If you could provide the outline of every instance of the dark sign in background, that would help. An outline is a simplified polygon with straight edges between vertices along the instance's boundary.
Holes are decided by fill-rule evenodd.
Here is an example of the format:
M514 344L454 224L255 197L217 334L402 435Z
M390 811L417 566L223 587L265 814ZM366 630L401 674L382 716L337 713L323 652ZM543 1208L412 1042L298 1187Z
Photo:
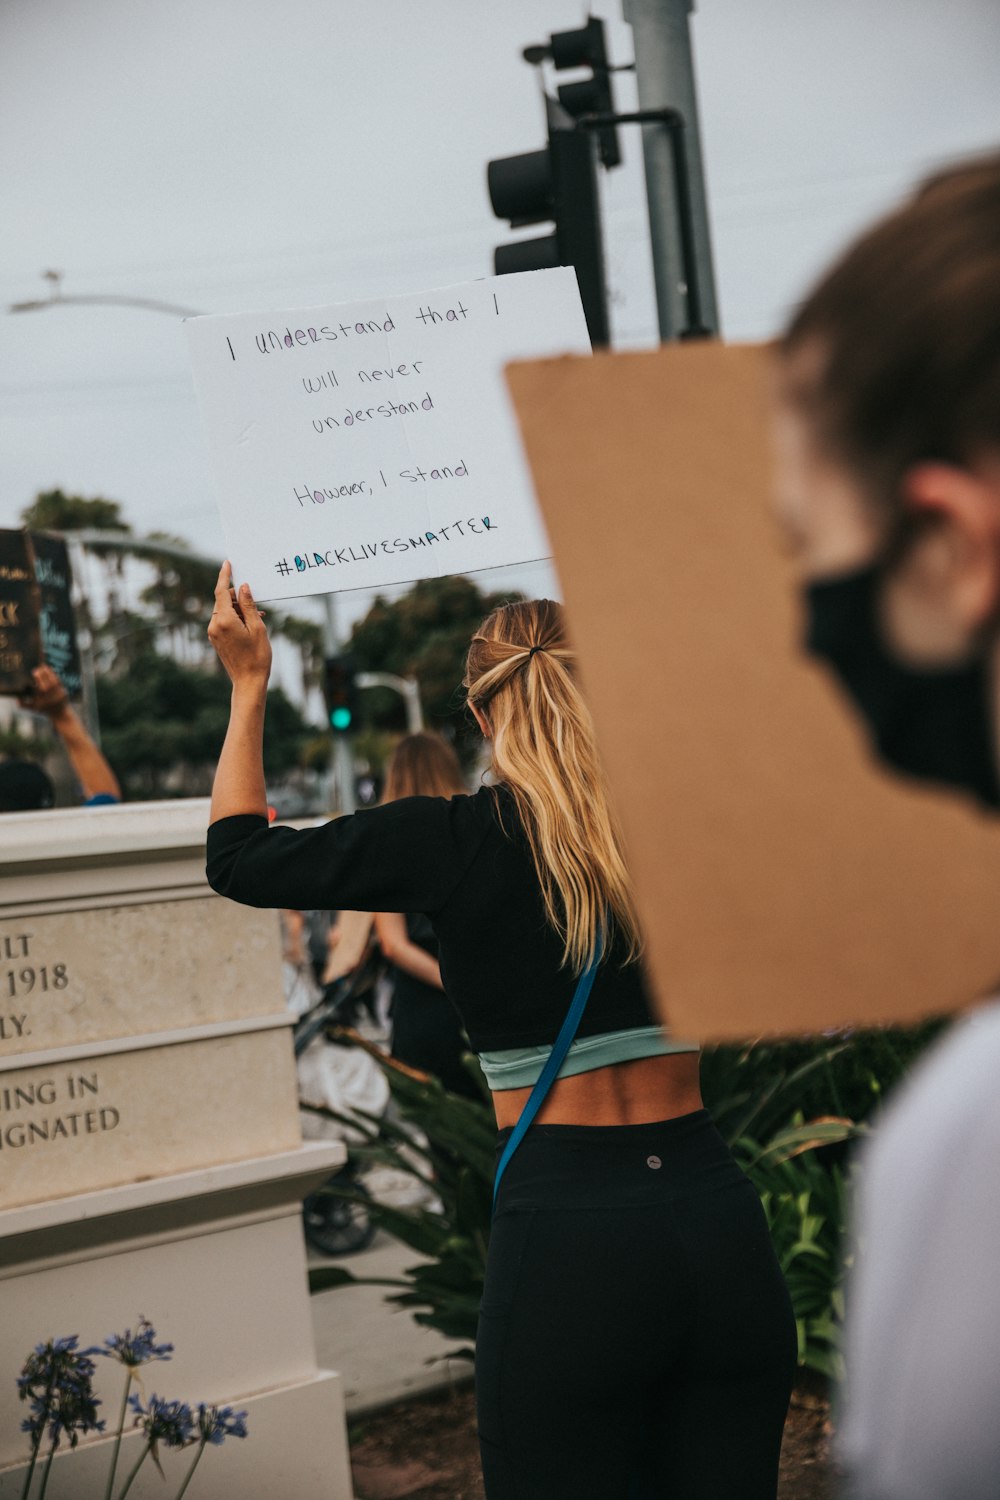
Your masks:
M68 548L62 537L48 533L32 532L29 537L34 556L35 577L40 590L40 621L42 654L46 663L54 669L71 697L79 697L82 687L81 668L71 596L71 572Z
M0 693L18 695L31 687L31 671L43 662L40 591L35 577L34 558L27 532L19 530L0 530Z

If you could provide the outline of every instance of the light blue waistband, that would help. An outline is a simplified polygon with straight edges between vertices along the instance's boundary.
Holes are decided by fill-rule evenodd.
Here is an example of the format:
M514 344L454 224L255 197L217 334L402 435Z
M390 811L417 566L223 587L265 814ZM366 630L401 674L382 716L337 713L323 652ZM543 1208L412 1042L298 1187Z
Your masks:
M557 1076L561 1078L576 1075L615 1063L651 1056L700 1051L699 1043L674 1038L660 1026L654 1025L574 1039ZM530 1087L536 1082L552 1049L549 1045L480 1052L479 1059L488 1086L495 1090Z

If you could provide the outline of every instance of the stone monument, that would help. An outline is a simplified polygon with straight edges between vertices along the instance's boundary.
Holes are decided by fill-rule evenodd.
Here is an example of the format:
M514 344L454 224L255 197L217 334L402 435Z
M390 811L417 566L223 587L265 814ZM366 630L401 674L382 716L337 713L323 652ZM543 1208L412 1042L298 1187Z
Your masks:
M0 1436L0 1500L19 1496L28 1456L14 1380L24 1356L41 1340L76 1333L84 1347L147 1318L176 1346L172 1360L145 1372L145 1393L247 1409L249 1436L206 1455L188 1491L191 1500L349 1500L351 1490L340 1377L315 1365L300 1202L343 1162L342 1145L301 1141L290 1025L282 991L277 914L240 908L213 895L204 878L204 840L209 804L201 800L15 814L0 818ZM75 1453L56 1456L46 1500L80 1500L103 1495L112 1437L84 1439ZM175 1492L190 1455L165 1452L166 1485L151 1463L144 1466L129 1495L141 1500ZM115 1427L122 1386L121 1366L101 1359L95 1383L111 1430ZM118 1473L127 1473L141 1442L134 1432L124 1443Z

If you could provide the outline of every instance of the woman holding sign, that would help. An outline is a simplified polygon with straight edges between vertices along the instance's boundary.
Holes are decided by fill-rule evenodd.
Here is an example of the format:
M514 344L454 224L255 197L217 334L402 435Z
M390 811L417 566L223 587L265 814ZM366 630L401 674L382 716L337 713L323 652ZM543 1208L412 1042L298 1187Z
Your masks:
M668 1036L651 1018L639 960L640 940L629 878L558 605L545 601L507 605L491 614L471 641L465 682L469 706L491 749L496 784L471 796L403 798L303 832L267 826L261 743L271 646L248 587L234 593L228 564L219 577L210 637L233 681L232 717L216 776L208 848L209 880L218 892L250 905L425 912L438 938L442 977L490 1082L499 1127L497 1189L477 1344L477 1402L483 1466L489 1500L627 1500L657 1496L701 1500L771 1500L797 1348L792 1315L759 1200L701 1106L697 1044Z

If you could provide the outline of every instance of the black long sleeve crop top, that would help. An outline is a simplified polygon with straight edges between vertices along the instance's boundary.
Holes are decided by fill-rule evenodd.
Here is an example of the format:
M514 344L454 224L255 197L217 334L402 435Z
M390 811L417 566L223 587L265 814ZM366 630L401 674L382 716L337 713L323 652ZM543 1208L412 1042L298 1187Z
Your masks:
M269 828L264 816L238 815L217 820L208 831L207 874L214 891L252 907L419 912L427 913L439 940L442 977L476 1052L552 1044L572 999L577 977L561 965L562 943L547 921L534 864L509 791L485 787L472 796L406 798L334 820L315 829ZM580 1037L655 1025L639 964L623 964L623 955L613 947L599 970L578 1033Z

